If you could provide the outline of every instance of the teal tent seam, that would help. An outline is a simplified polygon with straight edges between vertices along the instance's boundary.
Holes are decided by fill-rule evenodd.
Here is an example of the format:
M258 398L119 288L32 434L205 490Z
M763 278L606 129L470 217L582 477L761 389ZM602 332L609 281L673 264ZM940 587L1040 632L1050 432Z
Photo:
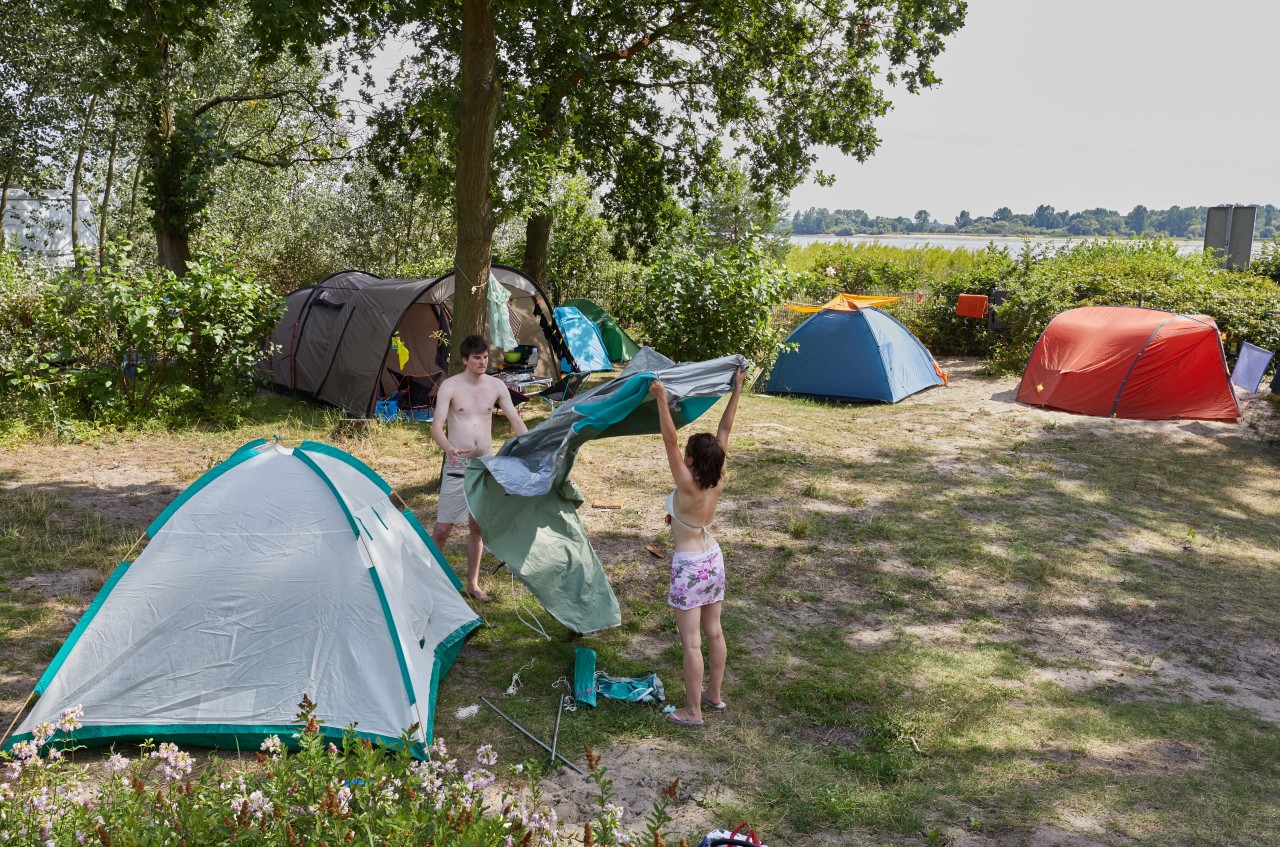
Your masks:
M257 439L241 446L233 454L200 477L168 505L162 513L148 526L146 533L149 538L154 538L163 526L174 513L197 493L218 477L257 455L256 448L266 443L265 439Z
M258 742L275 735L290 749L296 750L299 746L296 736L302 729L298 724L247 725L231 724L130 724L126 725L98 726L86 725L74 732L75 743L97 746L128 738L149 738L157 740L170 740L202 746L218 746L224 749L237 749L241 741ZM399 737L351 729L355 737L385 743L390 749L399 749ZM321 725L317 734L334 741L341 741L347 730L341 727ZM32 733L23 733L11 737L3 747L8 750L18 743L32 739ZM410 746L410 753L419 759L427 759L425 744L418 742ZM51 744L68 743L73 736L58 730L51 738Z
M344 463L360 472L378 487L385 494L390 494L393 490L389 484L367 465L355 457L344 451L325 443L310 441L304 441L296 449L328 456Z
M360 531L356 520L340 493L334 484L314 460L303 451L295 450L292 454L317 474L329 489L345 515L355 536L359 537Z
M408 669L402 646L385 591L376 568L371 565L368 569L374 584L384 615L385 620L396 654L399 667L410 705L416 703L416 697Z
M119 563L102 587L34 688L36 694L42 695L54 678L80 638L87 629L112 590L126 572L131 563L126 560Z

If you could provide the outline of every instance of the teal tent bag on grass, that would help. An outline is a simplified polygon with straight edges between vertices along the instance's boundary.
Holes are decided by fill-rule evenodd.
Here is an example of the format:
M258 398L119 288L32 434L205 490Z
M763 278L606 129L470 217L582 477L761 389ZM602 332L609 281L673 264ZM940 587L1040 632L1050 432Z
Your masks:
M575 651L575 660L573 685L575 698L578 702L593 707L597 704L597 695L626 702L657 703L665 701L665 693L662 681L655 673L634 677L614 677L596 669L596 653L592 649L579 647Z
M665 700L665 694L662 682L655 673L634 677L614 677L598 671L595 680L595 687L600 696L620 701L642 703L658 703Z

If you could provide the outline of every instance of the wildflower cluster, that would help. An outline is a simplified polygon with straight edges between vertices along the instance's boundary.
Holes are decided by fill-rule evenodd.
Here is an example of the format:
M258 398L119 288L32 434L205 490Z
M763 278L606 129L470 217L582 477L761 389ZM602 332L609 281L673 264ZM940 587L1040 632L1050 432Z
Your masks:
M553 847L559 837L555 812L504 796L497 811L489 810L484 794L495 782L496 753L487 745L478 749L474 766L461 767L438 738L422 762L410 755L416 726L405 731L398 749L360 737L352 726L340 735L321 728L314 703L306 699L298 715L298 731L288 745L276 734L263 739L257 755L265 767L252 771L213 757L201 765L171 742L143 744L141 755L132 759L119 752L80 765L60 756L62 750L78 750L73 737L84 716L79 707L66 710L56 724L45 724L0 756L0 844L144 844L267 843L291 846L314 843L336 844L406 838L441 845L482 844Z
M157 765L156 772L160 779L167 782L172 782L182 779L191 773L194 764L190 754L179 750L176 744L166 742L160 744L158 748L149 754L149 758L155 761Z

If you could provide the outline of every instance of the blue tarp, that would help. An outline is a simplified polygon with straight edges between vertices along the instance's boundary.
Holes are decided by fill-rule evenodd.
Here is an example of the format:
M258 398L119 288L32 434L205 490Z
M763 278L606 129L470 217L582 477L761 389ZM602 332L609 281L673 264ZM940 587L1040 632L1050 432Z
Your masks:
M908 329L890 315L872 306L851 311L825 310L812 315L785 339L798 347L779 354L764 389L772 394L794 394L837 399L878 401L895 403L910 395L945 382L928 350Z
M613 367L598 327L577 308L569 306L561 306L554 309L555 319L578 366L578 372L585 373L600 371L611 371ZM562 360L562 370L567 372L572 370L569 363Z

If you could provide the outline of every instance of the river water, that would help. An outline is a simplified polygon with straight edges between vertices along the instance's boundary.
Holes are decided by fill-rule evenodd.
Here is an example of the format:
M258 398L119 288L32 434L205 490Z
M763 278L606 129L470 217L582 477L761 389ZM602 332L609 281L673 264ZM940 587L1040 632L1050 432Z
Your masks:
M824 235L791 235L791 244L804 245L812 243L876 244L904 248L939 247L950 249L982 250L990 243L1007 249L1015 255L1020 254L1028 243L1037 247L1048 246L1055 249L1092 240L1088 238L1024 237L1014 236L976 236L945 234L894 234L890 235L858 235L846 236ZM1198 252L1204 248L1201 240L1181 240L1176 242L1179 253L1188 254Z

